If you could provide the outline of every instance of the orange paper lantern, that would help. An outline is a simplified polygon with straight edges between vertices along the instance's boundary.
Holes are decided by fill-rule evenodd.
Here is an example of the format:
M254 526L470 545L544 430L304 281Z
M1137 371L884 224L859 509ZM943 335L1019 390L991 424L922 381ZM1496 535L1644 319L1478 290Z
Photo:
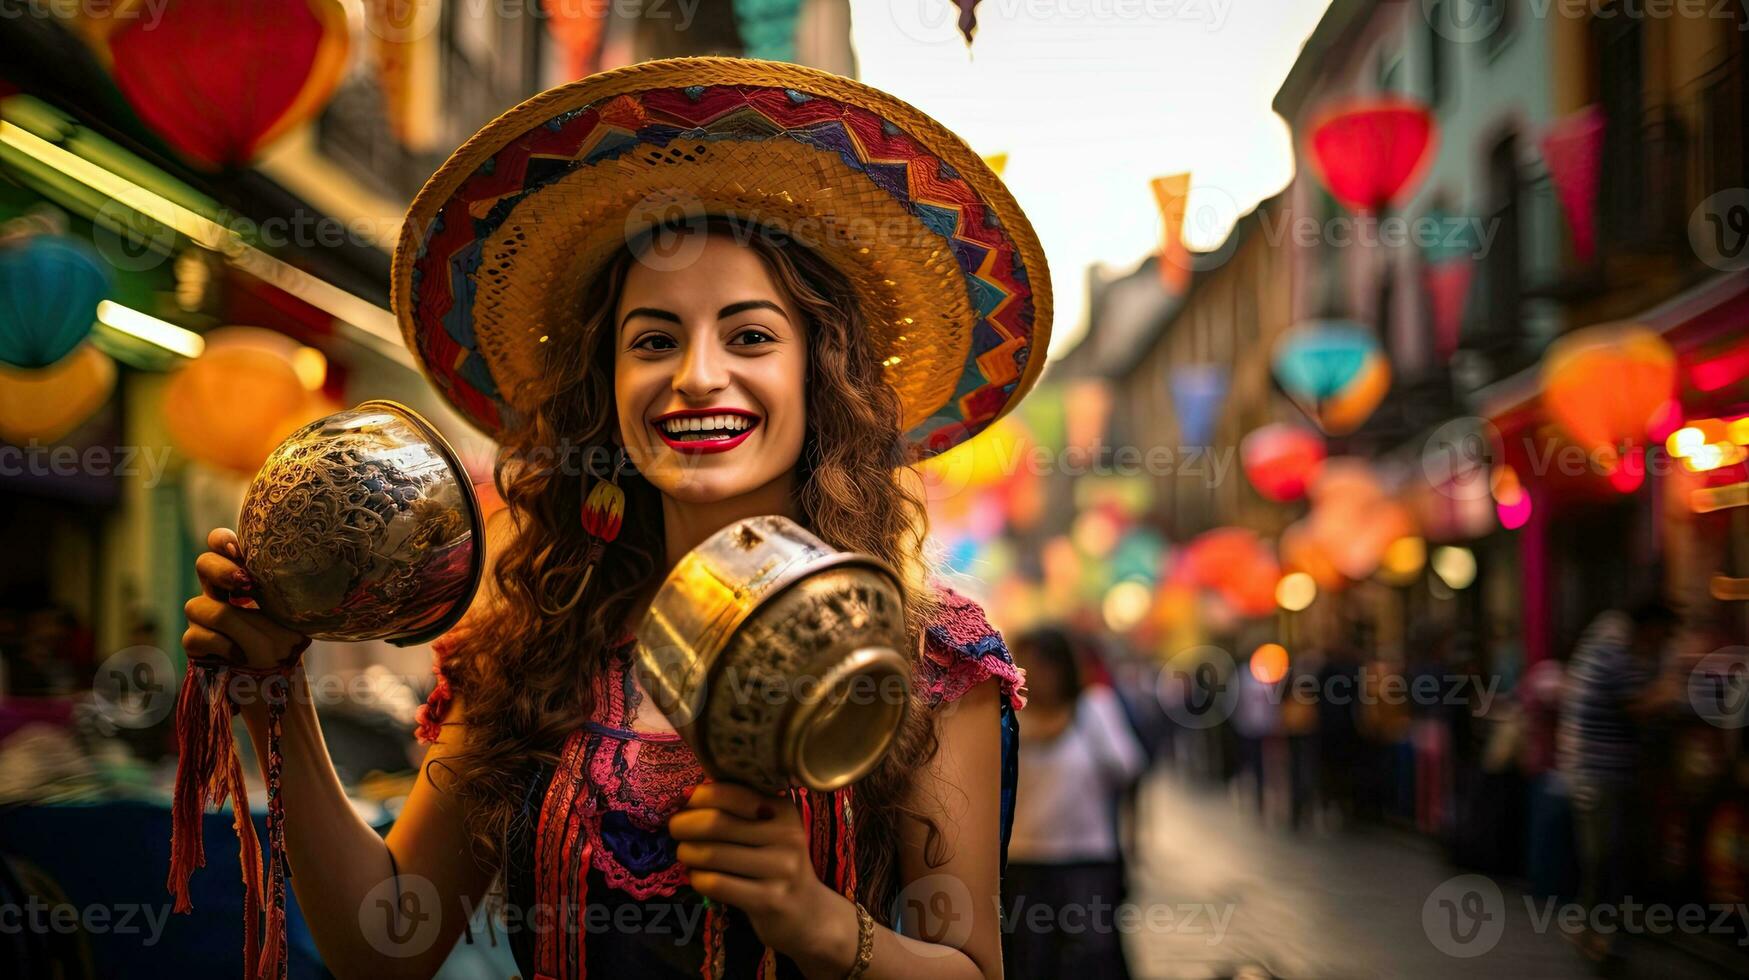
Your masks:
M1309 520L1301 520L1282 531L1278 544L1281 566L1284 572L1303 572L1312 578L1320 591L1332 591L1347 584L1347 580L1324 551L1313 534Z
M1670 416L1677 378L1676 354L1660 334L1641 325L1618 323L1600 325L1572 332L1550 344L1542 371L1545 407L1574 442L1590 452L1612 476L1621 465L1621 454L1645 442L1651 428ZM1638 480L1625 481L1637 487Z
M178 448L187 456L249 474L259 469L276 442L268 441L287 417L308 407L306 391L290 361L272 352L251 346L227 346L207 351L178 370L169 383L164 405L167 427Z

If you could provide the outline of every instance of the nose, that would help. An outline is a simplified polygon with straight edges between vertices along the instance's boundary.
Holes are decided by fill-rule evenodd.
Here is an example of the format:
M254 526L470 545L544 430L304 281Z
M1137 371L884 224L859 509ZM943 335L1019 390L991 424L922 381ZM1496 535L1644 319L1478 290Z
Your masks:
M717 344L707 341L690 343L673 380L673 389L687 399L699 399L721 390L728 385L728 373L722 352L717 349Z

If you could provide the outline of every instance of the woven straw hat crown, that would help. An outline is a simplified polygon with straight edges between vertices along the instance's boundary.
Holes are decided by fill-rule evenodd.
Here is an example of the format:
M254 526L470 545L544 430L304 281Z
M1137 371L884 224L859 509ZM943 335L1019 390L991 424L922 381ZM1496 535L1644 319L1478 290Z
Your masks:
M544 92L502 114L459 148L416 195L395 253L393 303L408 347L442 395L484 432L498 436L535 408L530 382L541 377L553 340L581 328L582 291L614 256L651 227L720 215L775 230L818 253L847 276L863 304L869 339L904 407L903 431L916 456L933 455L971 437L1012 409L1034 383L1044 363L1050 323L1050 279L1038 238L1006 187L974 151L946 128L902 100L847 78L787 63L716 57L657 60L602 73Z

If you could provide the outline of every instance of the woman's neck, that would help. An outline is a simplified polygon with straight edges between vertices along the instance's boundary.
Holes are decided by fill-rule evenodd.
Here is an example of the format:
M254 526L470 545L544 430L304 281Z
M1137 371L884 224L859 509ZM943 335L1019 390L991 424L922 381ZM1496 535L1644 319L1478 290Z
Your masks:
M735 521L750 517L775 514L801 522L801 515L793 496L794 476L792 471L748 493L731 498L698 503L679 501L666 495L662 497L666 543L666 567L671 570L682 557L713 534Z

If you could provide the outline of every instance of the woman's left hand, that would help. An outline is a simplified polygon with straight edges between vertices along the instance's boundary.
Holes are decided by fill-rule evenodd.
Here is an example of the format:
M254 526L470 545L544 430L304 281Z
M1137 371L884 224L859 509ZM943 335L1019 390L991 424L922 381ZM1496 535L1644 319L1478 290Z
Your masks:
M677 859L687 868L692 889L712 900L734 905L747 914L762 943L789 956L810 946L832 893L817 878L808 850L807 833L795 804L786 796L769 796L738 784L711 782L696 786L684 807L669 820L669 833L678 843Z

